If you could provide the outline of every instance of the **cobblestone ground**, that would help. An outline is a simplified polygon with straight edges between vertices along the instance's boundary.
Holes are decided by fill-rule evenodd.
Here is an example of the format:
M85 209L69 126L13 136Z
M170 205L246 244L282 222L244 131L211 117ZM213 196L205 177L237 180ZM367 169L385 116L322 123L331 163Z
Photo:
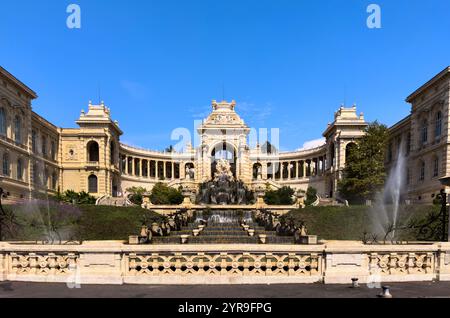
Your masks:
M64 284L45 284L0 282L0 298L89 298L93 297L108 298L235 298L364 298L376 298L382 290L375 288L370 288L365 285L355 289L345 285L324 285L320 284L306 285L252 285L202 286L157 286L135 285L112 286L98 285L83 285L78 288L69 288ZM427 283L394 283L389 284L393 298L450 298L450 282L445 282Z

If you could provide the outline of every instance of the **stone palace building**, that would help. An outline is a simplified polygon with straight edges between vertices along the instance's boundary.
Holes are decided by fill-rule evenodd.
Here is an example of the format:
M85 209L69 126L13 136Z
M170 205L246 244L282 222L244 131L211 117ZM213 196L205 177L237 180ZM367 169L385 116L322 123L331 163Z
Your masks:
M315 187L322 198L338 198L337 183L342 176L347 153L353 144L362 136L367 125L363 115L357 113L356 107L347 108L342 107L335 113L334 120L324 131L325 142L317 148L283 152L266 144L250 148L248 140L250 129L236 111L236 102L213 102L211 113L198 128L201 145L195 148L188 145L183 152L162 152L140 149L121 143L120 138L123 133L105 105L89 105L87 113L83 111L76 123L79 128L59 128L32 111L32 101L37 98L37 94L7 71L0 67L0 148L1 186L11 193L10 200L28 199L39 194L53 194L67 190L86 191L99 198L124 197L127 188L137 186L150 190L157 182L164 182L173 187L178 187L186 182L198 184L212 179L218 159L229 159L234 177L250 188L263 184L276 188L283 186L306 190L309 185ZM411 115L390 128L391 138L386 163L388 167L393 166L402 148L407 160L405 171L405 198L415 202L430 202L441 189L439 179L450 174L450 153L449 114L450 68L446 68L408 97L407 101L412 104Z

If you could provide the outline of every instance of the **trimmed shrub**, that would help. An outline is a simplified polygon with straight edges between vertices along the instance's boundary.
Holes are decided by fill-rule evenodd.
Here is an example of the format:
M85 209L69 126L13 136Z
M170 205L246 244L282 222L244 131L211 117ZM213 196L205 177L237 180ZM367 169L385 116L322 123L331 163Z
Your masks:
M159 205L178 205L182 203L184 198L180 190L172 188L163 183L157 183L152 190L150 199L152 204Z
M288 187L285 186L277 190L270 190L266 191L264 198L265 203L269 205L292 205L294 202L292 198L295 192L292 188Z

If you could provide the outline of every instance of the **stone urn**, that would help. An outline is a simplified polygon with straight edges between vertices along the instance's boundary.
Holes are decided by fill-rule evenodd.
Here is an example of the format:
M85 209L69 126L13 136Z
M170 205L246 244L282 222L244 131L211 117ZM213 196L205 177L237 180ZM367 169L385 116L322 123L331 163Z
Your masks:
M199 236L200 232L200 230L198 229L193 229L193 232L192 230L193 234L194 238L195 237Z
M265 234L261 234L257 237L259 237L259 240L261 244L266 244L267 240L267 235Z
M248 229L248 235L251 237L253 237L255 233L255 230L253 229Z
M249 225L243 225L243 227L244 231L248 231L249 227Z
M201 233L204 229L206 227L204 226L206 225L199 225L198 228Z
M188 242L189 235L182 235L180 236L181 240L181 244L187 244Z

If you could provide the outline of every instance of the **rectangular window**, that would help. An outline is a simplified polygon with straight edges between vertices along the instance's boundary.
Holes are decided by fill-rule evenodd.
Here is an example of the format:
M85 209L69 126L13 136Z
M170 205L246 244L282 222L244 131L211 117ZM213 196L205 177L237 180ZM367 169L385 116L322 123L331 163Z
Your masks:
M51 141L51 158L54 160L58 159L57 158L57 152L56 143L55 141Z
M422 162L420 168L420 179L418 180L423 181L425 180L425 163Z
M47 141L45 137L42 137L42 155L46 156L47 154Z
M437 177L439 174L439 159L437 158L435 158L433 165L433 177Z
M37 133L34 129L32 132L32 152L35 153L37 152Z

